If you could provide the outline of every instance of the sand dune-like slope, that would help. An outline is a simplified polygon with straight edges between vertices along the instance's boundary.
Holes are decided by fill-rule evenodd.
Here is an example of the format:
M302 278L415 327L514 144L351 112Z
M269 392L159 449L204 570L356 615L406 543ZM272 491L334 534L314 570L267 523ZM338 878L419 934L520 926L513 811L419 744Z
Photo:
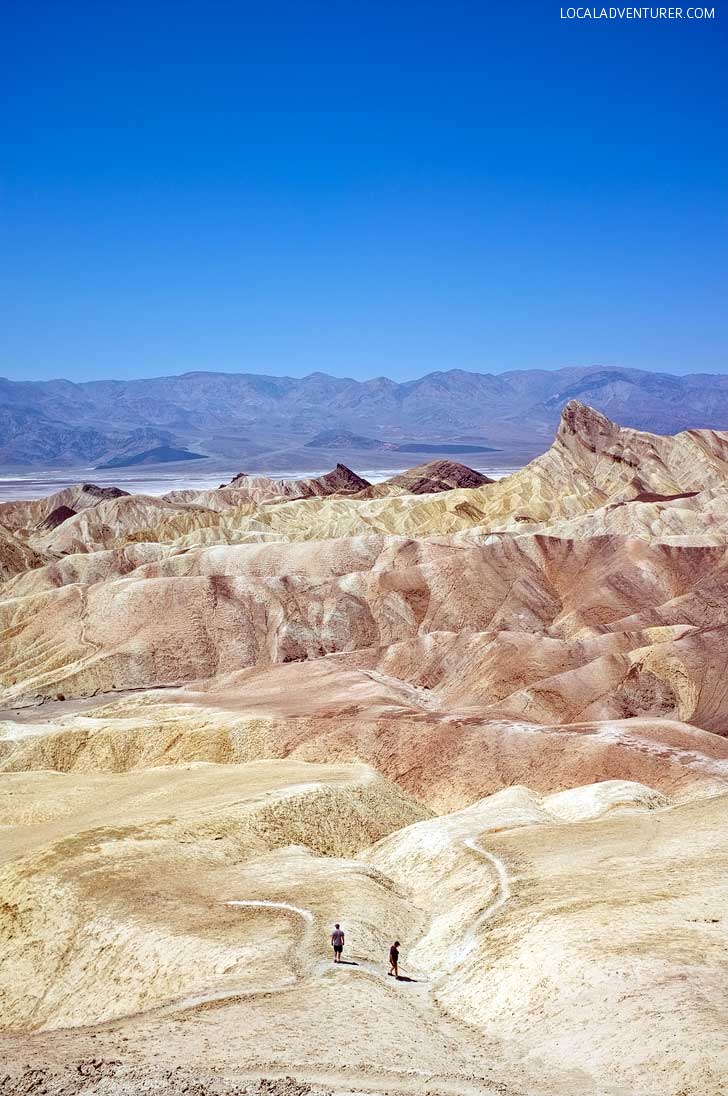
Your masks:
M659 714L721 730L728 573L724 548L698 548L688 551L626 539L579 542L520 537L465 549L426 544L412 553L402 543L345 541L345 551L314 545L306 567L299 546L213 550L166 557L106 582L74 583L4 600L0 608L3 648L0 657L0 680L6 704L25 702L37 696L80 696L210 679L256 665L309 661L333 654L360 652L364 667L372 660L364 651L393 648L391 656L381 653L393 678L420 672L419 685L436 686L443 704L538 722Z
M86 483L72 486L37 500L25 500L0 502L0 525L17 532L31 533L35 530L42 529L44 521L54 512L61 509L71 510L75 513L97 506L100 502L121 498L127 493L114 487L102 487Z
M358 869L316 858L347 857L376 837L424 816L422 809L364 767L311 766L293 762L264 762L245 767L188 765L171 771L147 770L135 774L67 776L42 772L5 778L0 789L0 849L3 903L0 931L13 940L4 950L0 992L4 1030L79 1024L134 1012L204 989L211 981L232 982L236 991L268 981L277 967L281 985L294 976L284 953L277 965L264 917L243 918L224 902L252 897L271 902L303 903L316 905L324 916L335 900L310 878L317 872L335 888ZM362 866L360 892L375 925L373 903L382 887ZM271 876L265 889L252 866L260 857L295 845L294 852L270 858ZM300 883L292 879L287 859L299 865ZM290 916L277 921L287 932ZM107 979L114 979L115 992L109 995Z
M541 792L557 791L576 782L622 778L641 781L674 796L706 795L728 786L728 739L676 720L652 717L538 725L524 721L462 717L441 718L438 712L419 711L398 685L374 673L345 673L330 681L323 672L312 673L304 689L302 674L290 675L296 667L281 667L281 675L269 682L255 675L247 691L191 695L186 692L145 695L85 712L19 724L9 720L0 724L0 773L42 769L62 772L127 771L149 766L171 766L196 760L227 764L274 757L350 763L363 759L431 809L447 812L506 786L527 780Z
M114 548L123 543L127 535L149 528L185 510L156 496L127 495L119 498L107 500L81 511L44 536L41 541L47 550L59 555L82 551L91 551Z
M728 821L728 795L667 809L647 788L620 783L572 790L540 801L525 789L508 789L455 815L417 824L384 839L365 857L430 908L431 924L412 952L412 962L436 962L440 976L435 993L447 1011L501 1033L522 1056L619 1080L639 1091L649 1075L655 1092L718 1091L728 1068L728 1048L722 1016L728 1004L726 930L725 828ZM486 907L474 869L474 861L491 881Z
M180 1067L193 1096L260 1089L264 1077L330 1093L445 1093L466 1096L721 1096L728 1088L725 1030L728 759L728 434L692 430L671 438L623 429L589 408L570 403L549 451L516 473L492 483L451 462L436 462L374 487L343 466L315 480L281 481L243 475L215 491L176 491L161 499L80 487L0 509L0 1051L11 1070L1 1096L78 1096L79 1065L92 1059L100 1096L185 1091L169 1076ZM333 966L327 943L334 920L345 925L349 964ZM387 947L400 938L406 982L387 977Z
M5 1031L0 1048L12 1052L21 1033L39 1063L72 1061L92 1039L97 1054L113 1044L135 1062L195 1064L259 1072L283 1056L304 1076L339 1081L345 1070L355 1091L368 1091L367 1078L403 1091L718 1094L728 1064L721 1017L725 1004L725 849L719 840L726 823L726 795L675 805L645 785L618 781L540 797L523 786L506 790L452 815L418 821L416 805L366 770L266 762L250 766L195 766L123 776L62 777L39 773L6 778L0 818L14 818L14 829L1 840L4 905L0 925L11 941L0 977ZM393 928L406 951L404 983L387 982L385 956ZM346 927L348 966L333 968L325 945L334 918ZM372 844L372 807L384 836ZM116 818L109 824L107 802L113 794ZM394 1038L401 1053L393 1060L387 1043Z
M132 573L147 563L161 559L172 551L170 547L147 542L137 544L133 543L119 549L103 550L91 553L73 553L55 558L44 564L42 558L34 569L22 571L6 582L2 589L3 598L20 597L72 584L91 585L113 578L117 578Z

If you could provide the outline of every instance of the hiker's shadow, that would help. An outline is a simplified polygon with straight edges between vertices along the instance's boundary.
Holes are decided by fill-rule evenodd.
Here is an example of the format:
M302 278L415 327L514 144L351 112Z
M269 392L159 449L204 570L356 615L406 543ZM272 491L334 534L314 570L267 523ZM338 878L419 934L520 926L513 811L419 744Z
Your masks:
M356 961L346 960L340 959L339 962L340 965L348 965L359 966L359 963L355 962Z

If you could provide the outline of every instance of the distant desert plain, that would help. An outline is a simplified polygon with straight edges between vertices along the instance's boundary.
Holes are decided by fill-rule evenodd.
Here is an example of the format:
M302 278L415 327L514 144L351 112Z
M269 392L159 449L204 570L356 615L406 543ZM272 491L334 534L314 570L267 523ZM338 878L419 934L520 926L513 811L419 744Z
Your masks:
M90 482L0 507L0 1096L375 1096L724 1096L728 1076L728 432L691 429L670 437L623 428L582 402L569 401L548 451L499 480L452 460L435 460L375 483L343 464L324 475L295 479L240 474L224 487L191 487L148 496ZM344 963L333 964L330 937L336 921L345 929ZM400 941L399 980L387 974L393 941Z

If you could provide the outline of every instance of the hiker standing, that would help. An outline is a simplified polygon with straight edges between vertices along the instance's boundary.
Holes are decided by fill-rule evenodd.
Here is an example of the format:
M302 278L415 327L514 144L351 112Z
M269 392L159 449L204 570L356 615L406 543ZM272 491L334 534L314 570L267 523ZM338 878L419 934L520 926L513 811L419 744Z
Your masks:
M395 978L399 978L398 970L399 950L400 945L399 941L395 941L389 950L389 955L390 969L388 972L389 975L393 975Z
M334 953L334 962L337 963L341 961L341 956L345 940L345 935L338 922L336 923L331 938L331 942Z

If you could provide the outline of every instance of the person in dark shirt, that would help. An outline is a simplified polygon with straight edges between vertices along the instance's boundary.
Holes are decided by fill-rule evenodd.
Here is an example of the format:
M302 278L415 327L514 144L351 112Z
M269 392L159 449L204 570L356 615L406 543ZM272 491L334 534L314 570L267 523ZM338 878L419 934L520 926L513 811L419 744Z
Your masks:
M400 945L399 941L395 941L393 945L390 947L389 954L390 969L388 972L389 975L393 975L395 978L399 978L398 970L399 950Z
M341 956L345 940L345 935L338 922L336 923L331 938L331 943L333 947L334 955L334 962L337 963L341 961Z

